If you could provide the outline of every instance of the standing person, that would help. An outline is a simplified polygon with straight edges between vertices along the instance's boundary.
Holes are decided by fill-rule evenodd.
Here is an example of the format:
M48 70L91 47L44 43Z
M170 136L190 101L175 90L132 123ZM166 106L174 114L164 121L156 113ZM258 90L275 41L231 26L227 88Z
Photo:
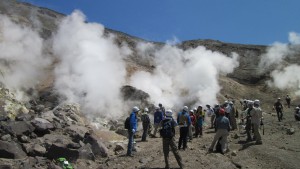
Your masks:
M172 110L167 110L165 114L166 114L166 118L163 120L161 122L162 129L160 131L163 143L163 150L165 162L165 169L170 169L169 162L169 151L170 147L172 151L177 161L177 162L181 169L183 168L182 158L181 157L178 150L176 145L174 135L175 137L175 128L177 125L172 116Z
M206 105L207 109L207 111L206 111L209 118L210 116L211 128L214 128L215 115L214 111L211 107L210 105Z
M130 115L130 126L128 130L128 143L127 156L129 156L133 157L132 152L134 144L133 145L134 139L134 135L137 130L137 114L140 110L137 106L133 107L132 112Z
M165 110L164 106L160 103L159 102L159 107L160 111L164 114L162 115L165 115Z
M262 144L261 136L259 131L259 127L261 123L262 113L262 111L260 107L260 102L259 100L255 100L254 103L254 107L250 112L251 117L251 121L253 128L254 133L254 137L256 141L256 144Z
M202 129L203 128L204 116L203 114L205 113L202 111L202 106L200 106L202 105L198 106L198 108L196 112L196 122L195 131L195 135L196 139L200 134L200 138L203 134Z
M216 119L220 116L219 113L220 108L221 108L219 104L215 104L214 108L213 109L215 113L215 117L216 115L215 119ZM216 120L214 120L214 124L215 132L217 131L216 124Z
M288 94L285 99L286 99L286 102L289 109L290 107L291 99Z
M229 101L229 102L228 106L230 107L229 116L230 124L232 128L232 130L238 129L237 128L237 124L235 116L236 116L236 109L232 101Z
M191 124L189 128L189 141L192 141L193 137L193 130L196 122L196 118L194 114L194 110L190 110L189 113L190 118L191 120Z
M226 152L228 150L227 139L227 138L229 134L230 128L230 124L229 120L225 115L225 111L222 107L219 111L219 115L220 115L216 120L216 125L217 131L215 135L212 143L209 149L210 153L211 152L213 151L218 140L220 139L221 148L222 154Z
M251 116L250 112L252 111L253 107L253 101L250 100L246 103L248 104L248 108L246 110L246 128L245 126L247 137L246 141L252 141L251 131L252 127Z
M159 107L155 107L154 120L154 131L152 136L155 138L156 136L157 130L161 121L163 120L163 113L160 109Z
M275 103L274 102L273 111L275 108L277 115L279 123L283 118L283 111L282 113L283 109L283 105L281 104L281 100L279 97Z
M145 107L144 112L141 117L142 124L143 128L143 133L141 141L147 141L147 137L150 124L150 119L148 113L149 111L147 107L146 109Z
M183 145L183 149L184 151L187 147L187 140L189 128L190 124L191 126L191 121L190 117L188 113L188 107L186 106L184 106L182 112L179 113L177 119L177 123L179 124L180 130L180 135L178 145L178 149L180 150Z

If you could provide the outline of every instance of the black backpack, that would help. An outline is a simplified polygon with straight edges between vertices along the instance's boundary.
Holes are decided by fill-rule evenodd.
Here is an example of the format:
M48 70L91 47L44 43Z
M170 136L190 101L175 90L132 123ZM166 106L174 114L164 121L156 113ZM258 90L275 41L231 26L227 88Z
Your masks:
M130 129L130 117L127 117L124 123L125 130L126 129Z
M143 116L142 114L142 118L141 116L143 124L149 124L150 123L150 119L148 115L146 114L144 114Z
M166 138L170 138L174 137L175 134L173 130L172 120L164 120L162 123L162 129L160 129L160 133L161 137Z

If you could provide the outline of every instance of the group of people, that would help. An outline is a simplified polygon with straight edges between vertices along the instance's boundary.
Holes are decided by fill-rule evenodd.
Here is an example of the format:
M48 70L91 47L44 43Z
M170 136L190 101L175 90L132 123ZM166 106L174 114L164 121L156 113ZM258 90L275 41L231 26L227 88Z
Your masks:
M228 137L230 131L237 129L237 124L236 119L238 114L233 101L225 101L225 103L221 105L216 105L213 107L206 105L206 110L200 105L196 108L189 110L188 106L184 106L181 111L177 115L177 120L174 119L172 110L165 110L161 103L155 109L153 123L154 121L154 130L149 136L156 137L158 130L163 141L163 149L165 160L166 168L169 168L169 164L168 160L170 147L181 169L183 165L179 150L186 150L187 148L188 141L203 135L203 126L206 115L209 119L210 123L210 128L214 128L216 133L209 149L209 151L214 151L216 148L216 144L219 142L221 146L221 153L224 153L228 151L227 137ZM261 137L259 131L259 127L262 116L259 99L254 101L247 101L247 107L244 111L248 113L245 119L250 126L247 125L246 130L248 138L246 139L249 141L255 140L257 144L262 144ZM137 115L140 110L138 107L133 107L132 112L130 115L130 129L128 129L128 146L127 155L132 157L132 151L134 148L134 135L137 130ZM147 138L149 131L150 124L149 111L146 107L141 115L141 119L143 128L143 132L141 141L147 141ZM176 146L175 137L175 127L179 126L179 136L178 143ZM251 128L255 136L252 139L251 133L252 135Z

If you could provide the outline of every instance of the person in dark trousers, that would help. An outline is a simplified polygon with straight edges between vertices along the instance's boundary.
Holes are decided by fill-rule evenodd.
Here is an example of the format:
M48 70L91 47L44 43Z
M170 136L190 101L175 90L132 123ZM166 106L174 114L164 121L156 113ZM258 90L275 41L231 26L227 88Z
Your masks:
M172 110L168 110L165 112L166 118L162 121L160 126L165 126L167 125L172 127L168 128L172 134L170 136L166 135L162 135L163 149L164 156L165 162L165 169L170 169L169 161L169 157L170 147L175 157L180 168L183 169L184 165L183 165L181 156L180 155L176 145L174 135L175 137L175 128L177 125L177 124L172 117ZM170 124L167 124L168 123Z
M187 147L187 140L189 129L190 124L191 126L191 121L190 117L188 113L188 107L186 106L184 106L182 112L179 113L177 119L177 123L179 124L180 130L180 135L178 143L178 149L182 149L180 148L182 147L184 151Z
M195 131L195 135L196 139L200 134L200 138L203 134L203 129L202 131L203 127L204 117L204 113L202 109L202 108L201 104L199 107L198 105L198 108L196 112L196 122Z
M143 133L141 141L147 141L147 137L150 124L150 119L148 113L149 112L148 108L145 108L143 113L141 117L142 124L143 128Z
M291 99L288 94L285 99L286 99L286 102L289 109L290 107Z
M152 135L152 137L156 138L154 137L156 137L157 130L161 121L162 121L164 116L162 111L161 111L159 107L156 106L155 108L154 117L154 131Z
M132 151L133 149L134 135L137 130L137 114L140 110L137 106L133 107L132 112L130 115L130 126L128 130L128 143L127 156L129 156L133 157Z
M275 108L277 115L279 123L283 118L283 105L281 104L281 100L279 97L275 103L274 102L273 111Z

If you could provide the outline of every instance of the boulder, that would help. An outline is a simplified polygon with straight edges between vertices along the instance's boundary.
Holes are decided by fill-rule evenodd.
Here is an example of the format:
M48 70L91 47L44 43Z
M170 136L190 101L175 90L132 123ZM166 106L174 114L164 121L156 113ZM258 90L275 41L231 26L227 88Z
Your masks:
M80 140L81 142L84 138L85 134L89 132L89 129L83 126L71 125L72 126L68 126L66 129L66 133L69 134L73 141L79 143Z
M92 147L89 143L85 145L79 149L79 159L93 160L93 161L95 160L95 156L92 150Z
M84 143L87 144L87 143L91 144L93 153L95 154L95 156L107 157L108 155L108 150L104 144L103 145L102 140L99 139L96 135L90 134L87 133L85 136Z
M31 123L35 128L35 133L39 135L43 135L49 133L51 129L52 130L54 129L54 125L47 120L45 119L40 118L36 118L32 120Z
M11 141L12 139L10 134L5 134L7 135L3 135L1 138L2 141Z
M25 121L12 121L8 122L5 126L5 124L2 124L3 129L12 135L17 136L25 135L29 135L34 131L34 127L29 123Z
M46 148L38 144L35 144L33 148L32 149L35 156L43 156L46 152Z
M295 133L295 129L293 128L288 128L287 130L287 134L291 135Z
M25 158L27 156L25 152L22 149L20 145L14 142L12 142L0 141L0 158L17 159Z
M125 150L124 145L122 144L118 144L120 143L116 144L115 148L114 149L115 153L117 151L121 151Z
M59 143L53 143L49 148L45 156L50 159L56 159L62 157L64 157L70 160L70 161L74 161L78 159L79 155L79 151L74 149L68 149L66 145Z
M123 136L128 137L128 130L123 128L118 128L115 132L118 134Z

